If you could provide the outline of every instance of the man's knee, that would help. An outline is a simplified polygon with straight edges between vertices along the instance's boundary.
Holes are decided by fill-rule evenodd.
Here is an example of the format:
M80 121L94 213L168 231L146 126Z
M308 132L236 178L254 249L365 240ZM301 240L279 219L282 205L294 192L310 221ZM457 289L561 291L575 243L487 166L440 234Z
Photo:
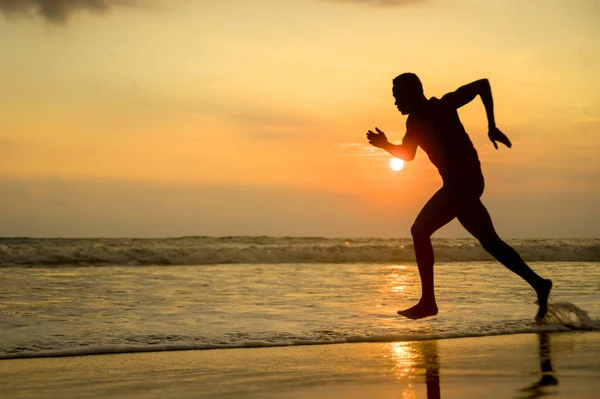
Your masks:
M491 235L479 238L480 243L485 250L489 252L500 248L504 245L505 245L503 241L496 235Z
M423 226L417 223L414 223L411 227L411 234L414 240L415 239L427 239L431 237L432 232L430 232Z

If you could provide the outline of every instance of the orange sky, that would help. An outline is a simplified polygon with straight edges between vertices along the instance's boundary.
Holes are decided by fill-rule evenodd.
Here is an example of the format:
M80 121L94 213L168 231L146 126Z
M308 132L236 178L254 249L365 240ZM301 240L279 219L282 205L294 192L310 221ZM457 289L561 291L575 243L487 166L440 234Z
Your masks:
M403 136L405 119L393 106L390 81L399 73L412 70L422 78L427 96L438 96L484 76L492 83L498 126L513 140L514 148L495 151L487 140L485 114L479 99L460 110L460 115L480 155L488 184L484 200L504 236L599 236L600 164L598 157L600 117L600 56L599 7L595 1L542 0L493 2L469 0L360 1L312 0L268 1L261 0L145 1L134 5L110 0L104 12L88 12L84 0L44 17L24 1L20 7L0 0L0 37L3 61L0 65L0 188L3 193L0 235L142 235L227 234L405 236L420 207L440 185L440 179L422 152L399 173L388 169L389 155L369 148L363 134L377 125L398 143ZM465 236L459 226L450 226L438 234Z

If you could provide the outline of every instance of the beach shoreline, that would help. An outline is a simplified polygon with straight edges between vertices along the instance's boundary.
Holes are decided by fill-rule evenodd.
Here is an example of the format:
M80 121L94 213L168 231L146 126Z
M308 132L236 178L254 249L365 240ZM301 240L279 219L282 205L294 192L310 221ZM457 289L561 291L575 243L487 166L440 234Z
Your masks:
M600 371L600 359L594 355L600 348L600 332L569 332L565 333L537 333L405 342L333 344L329 345L180 351L44 358L0 360L0 371L4 377L2 392L4 398L58 398L63 397L92 398L156 398L160 397L189 398L295 398L301 399L338 397L353 398L478 398L532 398L539 394L553 393L555 397L590 399L595 398L600 382L597 377Z

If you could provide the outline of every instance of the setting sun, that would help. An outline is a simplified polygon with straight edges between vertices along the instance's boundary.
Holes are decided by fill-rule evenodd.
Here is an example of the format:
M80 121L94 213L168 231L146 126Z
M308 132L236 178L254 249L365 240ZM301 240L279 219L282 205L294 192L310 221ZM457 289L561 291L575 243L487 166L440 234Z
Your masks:
M404 165L404 161L401 161L403 160L397 158L393 158L390 162L390 168L394 170L394 171L398 171L402 169Z

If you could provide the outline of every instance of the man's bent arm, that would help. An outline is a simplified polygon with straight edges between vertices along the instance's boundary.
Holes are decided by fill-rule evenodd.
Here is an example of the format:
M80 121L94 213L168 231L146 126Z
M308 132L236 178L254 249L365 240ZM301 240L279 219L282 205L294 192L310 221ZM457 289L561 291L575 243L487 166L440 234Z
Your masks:
M470 102L478 95L481 97L483 104L485 108L489 127L496 127L493 105L493 99L489 82L489 80L484 78L473 82L463 86L458 89L453 93L449 93L442 98L450 102L454 108L459 108Z
M417 147L414 143L410 142L401 144L402 145L397 145L388 142L388 143L384 144L381 148L389 152L393 156L407 162L413 160L415 156Z

